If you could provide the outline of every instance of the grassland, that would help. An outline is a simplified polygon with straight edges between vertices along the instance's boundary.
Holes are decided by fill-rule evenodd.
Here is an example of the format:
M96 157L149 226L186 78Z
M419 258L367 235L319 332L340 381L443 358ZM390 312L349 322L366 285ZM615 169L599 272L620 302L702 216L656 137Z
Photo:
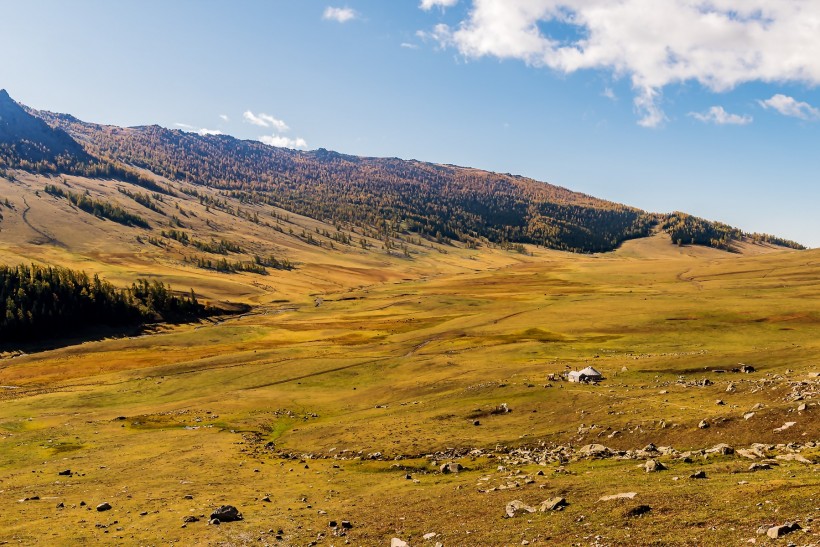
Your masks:
M7 190L15 209L3 209L0 255L4 261L34 260L84 268L121 283L146 273L213 300L253 303L253 312L222 320L159 328L151 335L97 340L46 351L3 354L0 369L0 501L6 509L0 539L10 544L241 545L388 545L393 536L417 545L520 545L737 545L753 538L759 544L818 544L820 536L811 523L820 516L819 440L820 361L820 254L749 246L742 257L711 249L674 246L662 236L629 242L613 254L577 255L530 248L531 256L497 250L415 245L409 258L378 249L316 247L284 230L246 224L183 195L166 199L164 207L194 212L184 221L202 238L224 236L255 252L273 252L298 264L297 269L264 275L216 273L198 269L179 259L187 250L170 243L170 251L137 243L138 230L83 215L36 191L48 180L23 176ZM642 458L578 459L577 449L592 442L632 452L651 443L677 450L658 457L670 470L646 474ZM567 498L566 510L504 518L506 503L517 498L533 506L554 495ZM600 369L608 379L596 387L549 380L548 375L589 365ZM235 504L246 517L241 522L207 525L209 511L223 503ZM759 527L798 520L804 529L778 541L756 534ZM134 208L114 190L82 179L69 179L69 184ZM702 452L722 442L739 449L763 442L762 457ZM327 227L315 220L293 217L294 234ZM571 456L557 462L537 455L563 446ZM439 464L456 460L466 468L458 474L440 474ZM600 496L636 491L635 499L601 502ZM352 522L344 537L328 526L330 520ZM770 460L772 469L749 473L749 463ZM151 224L166 222L161 215L142 209ZM627 514L639 504L652 509L638 518ZM754 366L753 374L730 372L741 363ZM105 513L93 510L102 501L114 507ZM181 527L188 514L204 518ZM513 412L492 413L505 402ZM73 217L75 230L59 224ZM688 478L701 469L708 479Z

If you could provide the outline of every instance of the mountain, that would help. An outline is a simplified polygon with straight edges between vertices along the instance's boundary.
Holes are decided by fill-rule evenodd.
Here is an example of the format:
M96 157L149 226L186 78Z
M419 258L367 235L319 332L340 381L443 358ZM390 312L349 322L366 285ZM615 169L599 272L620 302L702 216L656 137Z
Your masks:
M0 165L15 167L41 169L49 165L56 167L81 162L87 161L91 158L82 147L62 129L50 126L41 119L30 114L11 98L3 88L0 92Z
M239 199L242 203L262 203L335 225L359 226L387 243L399 234L415 234L444 244L454 239L474 248L485 243L523 250L522 243L575 252L610 252L626 240L646 236L658 229L666 231L680 244L700 244L733 251L735 242L748 238L800 249L797 243L766 235L745 233L732 227L683 214L659 215L523 177L462 167L391 158L374 158L345 155L322 149L306 152L268 146L258 141L240 140L226 135L204 136L154 125L125 128L87 123L68 115L22 108L5 95L6 108L20 121L7 129L8 138L31 143L34 150L63 150L82 161L82 153L94 159L84 166L65 162L60 167L91 176L143 181L139 185L156 192L163 188L133 170L142 169L169 179L219 190L223 196ZM57 168L46 164L45 173ZM50 145L63 142L63 149Z

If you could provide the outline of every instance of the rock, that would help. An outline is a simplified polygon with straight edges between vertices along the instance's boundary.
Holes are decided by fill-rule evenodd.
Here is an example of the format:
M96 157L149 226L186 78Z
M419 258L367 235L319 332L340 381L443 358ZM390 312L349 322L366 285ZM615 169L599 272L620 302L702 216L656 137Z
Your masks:
M769 538L776 539L790 533L801 529L800 525L796 523L786 523L786 524L769 528L766 533Z
M522 500L513 500L506 505L505 512L507 518L514 518L517 514L526 512L527 513L532 513L536 511L536 508L526 505Z
M701 470L694 473L689 476L690 479L706 479L707 477L705 471Z
M391 539L390 547L410 547L410 544L405 541L404 541L399 538L395 538L395 537Z
M479 426L481 425L479 420L474 420L473 425L475 426Z
M434 532L430 532L423 535L423 539L425 540L429 540L435 538L437 535L438 534Z
M719 406L722 406L726 404L722 399L717 399L719 400L716 400L715 404Z
M755 412L748 412L743 415L744 420L748 420L755 416Z
M217 520L220 522L229 522L243 520L243 517L236 507L229 505L223 505L213 511L210 516L210 520Z
M752 366L751 365L741 364L740 369L741 373L751 373L755 372L756 369Z
M192 496L194 495L188 494L184 496L183 499L190 500L191 500L195 497Z
M796 422L787 422L782 426L773 430L776 432L781 432L792 427L792 426L796 425Z
M612 456L612 451L607 447L603 445L599 444L590 444L586 445L579 449L578 453L580 456L598 458L607 458Z
M63 476L70 476L72 475L72 471L69 469L68 469L58 472L58 475Z
M667 469L664 464L654 459L651 459L646 461L644 468L647 473L662 471Z
M190 515L183 518L183 522L186 523L190 523L199 522L199 518L193 515Z
M807 410L807 406L806 403L802 403L797 407L797 410L798 412L802 412Z
M627 511L625 514L626 517L637 517L645 514L651 511L651 506L647 505L639 505Z
M621 493L610 495L602 496L598 501L608 501L622 499L633 499L638 494L635 492L629 492L625 493Z
M96 506L96 510L100 512L107 511L112 509L112 506L107 501Z
M568 505L567 501L562 497L554 497L546 500L541 503L539 509L541 512L554 511L559 511Z
M335 520L331 520L330 522L329 520L329 527L331 528L335 528L337 527L337 523Z
M260 499L260 501L265 502L271 502L271 497L266 495Z
M763 470L767 470L772 469L771 465L770 465L766 463L752 463L749 467L748 469L750 472L754 472Z
M700 420L702 421L698 424L698 428L703 429L709 428L710 426L710 424L705 420Z
M81 506L79 507L83 507L87 505L85 501L81 501L79 505Z
M61 509L65 507L65 506L64 502L61 502L56 505L56 508Z
M750 409L753 411L760 410L764 408L764 405L761 403L757 403Z
M341 527L345 529L351 529L354 527L353 526L350 521L344 520L342 521L341 522Z
M452 473L457 473L464 469L460 463L454 462L451 462L440 465L440 472L445 474Z
M211 518L209 521L209 525L217 525L217 526L221 524L220 520L216 518Z
M722 455L731 455L735 452L734 448L725 443L721 443L711 448L706 450L706 453L709 454L718 453Z
M731 393L735 392L736 390L735 384L730 382L727 386L726 391L726 392Z

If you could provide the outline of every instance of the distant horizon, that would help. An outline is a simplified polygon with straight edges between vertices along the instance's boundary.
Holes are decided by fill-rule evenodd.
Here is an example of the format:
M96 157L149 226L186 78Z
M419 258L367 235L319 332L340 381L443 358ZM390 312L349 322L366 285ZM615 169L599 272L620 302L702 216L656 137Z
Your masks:
M681 211L753 232L773 234L820 248L820 219L814 209L820 201L820 158L815 149L820 135L820 32L810 32L820 10L797 0L784 0L774 5L731 0L718 6L696 8L682 0L664 0L662 9L644 10L636 0L602 4L595 9L578 0L411 0L386 4L375 0L225 4L184 0L175 3L90 0L78 7L51 0L37 0L4 7L10 25L0 38L0 47L16 53L5 61L1 83L16 100L33 108L66 113L90 122L125 127L147 123L204 134L222 134L297 149L327 149L365 157L397 157L511 173L649 211ZM150 41L142 30L152 28Z

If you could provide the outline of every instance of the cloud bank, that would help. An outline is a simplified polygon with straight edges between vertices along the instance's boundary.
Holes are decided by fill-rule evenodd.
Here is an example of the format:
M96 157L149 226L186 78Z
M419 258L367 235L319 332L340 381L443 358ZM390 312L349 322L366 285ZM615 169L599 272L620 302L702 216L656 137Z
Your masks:
M356 12L350 8L327 7L323 13L323 19L335 21L341 23L347 22L356 18Z
M279 135L266 135L260 137L259 140L265 144L272 146L296 149L305 149L308 145L304 138L298 138L292 139L288 137Z
M694 81L715 92L724 92L746 82L795 82L820 85L820 2L802 0L472 0L472 7L467 17L456 26L438 25L428 34L447 47L454 47L467 58L491 57L520 60L532 66L549 68L565 74L585 69L610 71L615 77L629 77L634 93L634 104L641 125L651 127L661 125L666 118L661 106L663 88L671 84ZM817 117L814 107L791 105L778 99L773 103L763 105L796 117ZM442 4L442 0L422 0L422 7Z
M805 120L816 120L820 119L820 110L812 106L805 102L798 101L792 97L781 94L777 94L766 100L758 101L761 106L767 109L771 108L783 115L797 118Z
M718 125L746 125L752 122L753 118L747 115L729 114L722 106L714 106L704 113L693 112L688 115L704 123L712 123Z
M451 7L457 4L459 0L421 0L419 7L423 10L428 11L435 7L446 8Z

